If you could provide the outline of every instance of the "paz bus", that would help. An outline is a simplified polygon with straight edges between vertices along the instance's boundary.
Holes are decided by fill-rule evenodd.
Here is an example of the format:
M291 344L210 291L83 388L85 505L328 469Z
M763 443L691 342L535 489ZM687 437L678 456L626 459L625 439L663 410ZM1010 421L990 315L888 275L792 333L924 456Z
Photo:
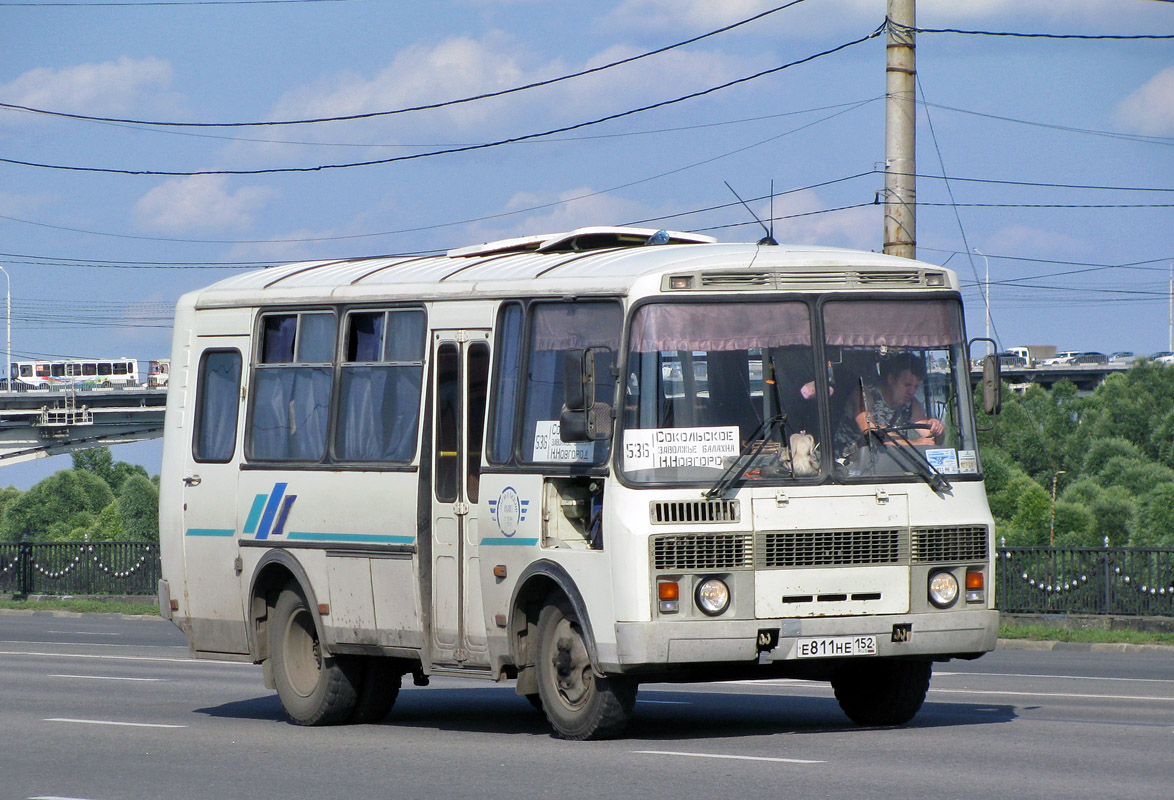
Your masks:
M161 481L161 612L186 634L193 656L259 663L292 722L305 725L372 722L388 715L406 674L423 686L432 675L511 680L563 739L617 736L630 719L639 683L788 677L829 682L845 715L864 725L900 724L914 717L926 696L933 662L975 658L995 647L993 523L984 493L958 279L942 267L868 252L765 244L724 244L700 235L628 228L592 228L466 247L435 256L370 258L290 264L232 277L182 297L176 311ZM916 366L916 403L940 425L932 441L913 431L923 420L876 422L871 388L895 359ZM862 402L870 424L844 437L843 423Z

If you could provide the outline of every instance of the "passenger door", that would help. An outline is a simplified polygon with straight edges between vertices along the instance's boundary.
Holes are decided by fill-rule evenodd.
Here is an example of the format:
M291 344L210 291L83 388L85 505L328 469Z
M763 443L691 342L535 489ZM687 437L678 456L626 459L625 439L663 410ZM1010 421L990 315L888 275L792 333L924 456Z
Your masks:
M433 388L432 519L432 592L431 641L434 664L467 668L488 667L488 653L479 572L479 538L477 512L489 366L488 330L443 330L432 333Z
M248 648L240 584L235 563L238 555L237 482L240 450L241 388L248 345L248 337L196 335L193 340L189 363L195 368L194 403L186 418L191 428L190 446L186 448L182 492L182 522L186 572L184 605L192 620L192 642L199 651L247 654Z

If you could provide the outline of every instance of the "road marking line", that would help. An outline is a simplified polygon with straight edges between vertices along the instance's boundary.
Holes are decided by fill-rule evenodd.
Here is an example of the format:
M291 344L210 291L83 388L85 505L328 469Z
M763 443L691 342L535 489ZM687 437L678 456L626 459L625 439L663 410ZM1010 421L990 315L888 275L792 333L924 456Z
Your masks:
M637 754L645 754L700 758L738 760L806 764L818 764L827 762L820 760L799 759L772 757L763 757L685 752L649 750L632 751Z
M46 657L77 658L83 658L105 660L121 660L172 663L254 666L251 662L243 662L223 660L184 658L133 656L124 656L104 654L58 653L28 651L6 651L0 650L0 656L11 655Z
M131 647L148 648L153 647L162 649L185 650L188 649L181 645L159 646L119 643L102 643L94 642L89 645L80 642L62 643L39 640L0 640L0 643L7 644L67 644L99 647L122 648L133 648Z
M1008 677L1038 679L1059 680L1111 681L1145 683L1173 683L1172 679L1154 679L1100 676L1011 673L975 672L952 672L935 670L932 677L994 677L999 678Z
M128 677L112 676L85 675L66 674L51 674L46 677L56 678L79 679L109 680L122 681L157 682L167 680L160 678Z
M87 798L81 798L58 796L46 796L43 795L39 796L31 797L27 800L91 800Z
M1027 691L995 690L938 689L932 687L929 692L938 693L982 695L1002 695L1032 697L1044 697L1099 700L1108 700L1163 701L1174 702L1174 697L1148 696L1113 695L1035 692Z
M106 720L92 720L68 718L47 718L42 721L51 722L59 722L81 724L103 725L127 727L156 728L163 728L167 729L184 728L189 727L185 725L175 724L145 723L125 722Z

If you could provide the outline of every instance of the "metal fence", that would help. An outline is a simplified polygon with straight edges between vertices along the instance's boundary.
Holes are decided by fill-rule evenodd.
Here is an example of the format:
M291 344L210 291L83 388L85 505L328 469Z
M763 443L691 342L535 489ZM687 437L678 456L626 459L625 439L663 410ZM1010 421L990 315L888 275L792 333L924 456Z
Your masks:
M16 595L156 595L160 572L158 544L148 542L88 542L71 542L0 544L0 593Z
M996 604L1004 612L1174 617L1174 548L1086 548L1004 547L997 550L996 579Z

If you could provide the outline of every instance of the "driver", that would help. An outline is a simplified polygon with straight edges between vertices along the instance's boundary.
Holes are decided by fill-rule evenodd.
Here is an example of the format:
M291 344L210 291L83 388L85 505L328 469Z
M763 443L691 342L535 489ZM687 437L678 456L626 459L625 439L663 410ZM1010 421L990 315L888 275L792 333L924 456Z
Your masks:
M924 363L909 353L898 353L880 362L879 383L864 383L862 392L855 392L846 405L844 418L837 429L835 437L836 451L845 457L857 449L861 434L870 430L885 431L884 436L887 441L905 441L914 445L929 445L940 444L946 428L940 420L929 416L917 397L917 393L926 376Z

